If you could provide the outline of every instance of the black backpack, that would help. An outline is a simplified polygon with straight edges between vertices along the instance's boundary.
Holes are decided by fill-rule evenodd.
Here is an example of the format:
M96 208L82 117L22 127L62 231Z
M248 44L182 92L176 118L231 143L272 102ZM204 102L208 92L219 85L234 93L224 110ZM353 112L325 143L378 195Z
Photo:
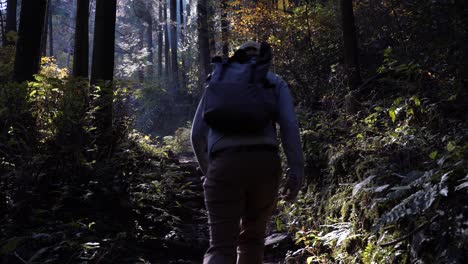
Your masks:
M273 124L276 117L276 99L274 86L269 84L266 77L270 67L272 55L271 48L267 43L262 43L259 54L255 62L251 61L244 50L239 50L227 61L218 61L214 63L214 70L208 81L204 96L205 98L205 104L203 110L203 119L210 127L226 134L243 135L261 134L266 127Z

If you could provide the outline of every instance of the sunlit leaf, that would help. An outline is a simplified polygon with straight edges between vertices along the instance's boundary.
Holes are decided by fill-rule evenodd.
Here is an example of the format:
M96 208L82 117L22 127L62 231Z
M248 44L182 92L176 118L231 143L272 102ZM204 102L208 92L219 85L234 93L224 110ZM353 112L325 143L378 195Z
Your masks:
M447 148L448 151L451 152L455 149L456 145L454 141L449 141L446 148Z
M396 115L395 108L390 108L389 111L389 115L393 123L395 123L396 119Z

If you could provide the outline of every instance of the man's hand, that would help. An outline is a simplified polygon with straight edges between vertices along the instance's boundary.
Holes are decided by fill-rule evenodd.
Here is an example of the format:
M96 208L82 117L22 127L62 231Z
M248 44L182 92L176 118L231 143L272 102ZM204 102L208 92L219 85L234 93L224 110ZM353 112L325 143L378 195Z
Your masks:
M285 195L285 200L291 202L295 200L298 194L298 193L301 188L303 184L303 177L299 175L293 175L289 169L287 172L287 181L285 186L283 190L283 195Z

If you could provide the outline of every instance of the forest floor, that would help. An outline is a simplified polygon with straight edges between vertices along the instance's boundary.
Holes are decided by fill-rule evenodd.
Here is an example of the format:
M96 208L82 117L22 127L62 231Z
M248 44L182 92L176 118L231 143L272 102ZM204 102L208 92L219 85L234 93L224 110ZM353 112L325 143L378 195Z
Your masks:
M40 190L34 190L27 208L32 216L27 223L18 223L19 215L25 212L12 212L2 219L0 246L0 264L47 263L117 263L121 264L150 263L201 263L204 251L208 248L209 235L203 197L202 176L197 173L197 165L192 155L182 155L168 159L156 161L149 158L143 163L139 164L140 169L138 173L129 178L128 193L130 197L123 197L119 192L90 186L73 187L69 186L53 187L45 193ZM286 234L274 234L267 238L266 263L282 263L288 246L293 243ZM143 156L133 158L143 160Z

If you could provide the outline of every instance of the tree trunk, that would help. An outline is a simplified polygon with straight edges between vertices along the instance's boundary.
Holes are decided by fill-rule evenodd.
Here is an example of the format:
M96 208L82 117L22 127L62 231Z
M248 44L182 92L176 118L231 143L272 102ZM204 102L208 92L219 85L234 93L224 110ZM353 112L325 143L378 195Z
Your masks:
M162 65L163 41L163 8L162 1L160 1L159 4L158 8L159 12L158 12L159 17L158 32L158 49L157 53L158 59L157 57L158 63L158 79L161 80L162 76L163 68L162 70L163 64Z
M154 69L153 65L154 61L153 46L153 21L152 16L150 12L148 12L147 19L148 26L147 29L146 33L147 43L148 54L147 63L147 77L150 81L153 80L154 76Z
M224 59L229 57L229 22L227 16L227 0L223 0L222 3L221 25L222 29L222 40L223 44L222 51Z
M115 34L116 10L116 0L97 0L96 5L96 15L95 22L92 64L91 83L95 85L98 80L112 81L113 79L114 64Z
M94 32L93 55L92 59L91 84L97 84L99 80L104 82L99 84L101 87L99 104L100 108L96 116L95 124L98 133L97 144L99 148L100 156L105 155L111 145L112 139L112 113L113 91L114 60L115 40L116 6L117 0L96 0L96 14Z
M4 16L2 11L0 11L0 31L2 38L2 46L6 46L6 42L7 40L6 35L6 31L4 23ZM4 10L3 3L4 2L0 1L0 10Z
M197 8L198 18L197 17L198 25L198 40L199 56L200 70L199 79L202 83L210 72L210 57L209 38L208 25L207 0L199 0L197 4Z
M7 33L12 31L15 32L17 31L17 24L16 26L17 18L17 0L7 0L7 12L6 31Z
M140 53L144 48L144 40L145 30L143 25L141 25L141 27L139 30L139 41L138 46ZM137 73L138 77L139 84L144 82L144 68L142 64L141 68L140 66Z
M47 0L23 0L20 17L20 24L18 37L17 50L15 60L13 78L16 82L21 82L33 80L33 75L38 73L40 64L40 53L41 35L44 23L46 10Z
M209 18L212 18L215 14L215 9L212 5L207 5L207 15L208 27L207 25L208 31L209 42L210 58L211 58L217 55L216 38L215 20Z
M78 77L88 78L88 72L89 36L89 0L77 0L77 9L76 16L75 35L74 54L73 63L73 76Z
M165 77L168 81L170 78L170 52L169 33L169 28L167 16L167 1L165 0L161 0L165 2L164 3L163 8L164 16L164 44L165 48L164 52L165 62Z
M47 49L48 33L49 23L51 14L50 11L50 4L51 0L49 0L46 7L46 13L45 20L42 33L41 40L41 54L43 57L47 56Z
M52 57L54 56L54 47L53 28L53 16L54 6L52 5L52 1L54 0L49 0L50 3L49 4L48 11L50 15L49 16L48 22L49 26L48 32L49 36L49 56Z
M170 30L171 38L171 67L172 75L170 87L170 90L174 95L178 89L178 49L177 26L177 0L170 0L170 6L171 32Z
M352 0L340 0L342 27L343 33L344 57L344 61L346 69L346 73L348 77L348 85L353 91L357 88L362 81L361 79L358 58L358 50L357 41L356 30L353 11L353 7Z
M185 45L185 33L184 12L184 7L183 0L180 0L180 27L180 42L183 48ZM187 53L183 52L180 55L182 60L181 77L181 86L185 88L187 87L187 76L186 72L187 66L187 61L186 54Z

